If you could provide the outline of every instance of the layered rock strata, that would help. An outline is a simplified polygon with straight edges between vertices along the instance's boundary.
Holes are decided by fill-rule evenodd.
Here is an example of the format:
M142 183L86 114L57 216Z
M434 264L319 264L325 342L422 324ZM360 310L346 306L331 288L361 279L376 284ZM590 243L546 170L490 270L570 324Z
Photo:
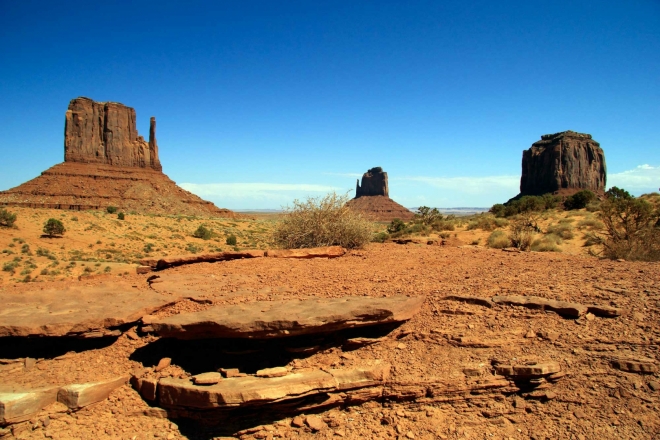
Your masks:
M367 218L373 221L390 221L396 218L406 221L410 220L414 217L414 213L391 199L389 195L388 174L383 171L381 167L375 167L368 170L362 177L362 183L358 180L356 186L356 193L355 198L349 201L347 205L352 209L361 213Z
M151 117L149 139L148 143L138 133L136 126L136 114L135 110L120 103L110 102L96 102L84 96L71 100L65 116L65 162L72 162L95 163L127 167L147 167L158 171L162 170L158 155L158 147L156 141L156 124L155 117Z
M584 189L599 192L604 191L606 183L606 167L604 153L599 143L593 140L591 135L569 131L544 135L527 150L523 151L522 164L522 172L520 186L520 195L541 195L546 193L567 192Z
M161 336L183 339L218 338L254 338L265 339L334 332L343 329L386 324L406 321L412 318L420 309L425 299L424 297L413 297L397 296L385 298L353 297L295 300L271 301L265 304L257 302L230 306L216 306L200 311L164 317L146 316L141 319L144 324L143 331L154 332Z

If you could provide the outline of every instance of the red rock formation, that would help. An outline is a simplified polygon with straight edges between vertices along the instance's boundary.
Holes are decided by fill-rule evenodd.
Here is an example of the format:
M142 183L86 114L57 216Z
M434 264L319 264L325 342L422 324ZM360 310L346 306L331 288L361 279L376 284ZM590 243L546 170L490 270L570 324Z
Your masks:
M102 103L83 97L71 100L65 118L65 162L97 163L127 167L149 167L159 171L162 169L158 157L158 152L155 136L155 118L151 118L150 136L149 143L145 142L143 137L138 135L136 127L136 114L134 109L119 103L110 102Z
M83 97L71 100L65 119L65 162L58 164L43 172L40 176L12 189L0 192L0 205L4 205L75 210L103 209L111 205L127 212L235 217L235 213L218 207L179 187L163 173L158 156L155 118L151 117L148 143L137 133L135 110L120 103L99 103Z
M391 221L396 218L406 221L411 220L414 216L413 212L389 198L388 175L383 171L381 167L375 167L368 170L362 177L362 186L358 180L356 187L356 194L355 198L349 201L347 205L352 209L362 213L371 220L376 221Z
M606 167L604 153L599 143L593 140L591 135L568 131L542 136L540 141L535 142L530 149L523 151L520 195L541 195L546 193L567 192L566 190L575 190L588 189L598 193L604 191L606 183Z
M356 185L356 194L355 199L364 196L382 196L389 197L388 180L387 173L383 171L381 167L374 167L363 174L362 181L362 185L360 185L359 179Z

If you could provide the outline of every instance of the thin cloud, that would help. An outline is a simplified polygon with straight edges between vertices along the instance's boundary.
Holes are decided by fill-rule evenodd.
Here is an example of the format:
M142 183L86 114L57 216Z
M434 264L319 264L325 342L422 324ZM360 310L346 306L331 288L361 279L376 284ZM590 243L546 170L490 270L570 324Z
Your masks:
M210 183L206 184L186 183L181 183L181 187L203 198L241 199L264 200L291 200L293 195L308 193L326 193L339 190L340 188L330 186L311 184L293 184L271 183Z
M505 175L500 176L464 177L434 177L418 176L400 177L389 179L393 181L401 181L418 182L423 183L432 187L454 192L470 194L481 194L489 192L499 192L503 190L515 193L518 192L520 181L520 176Z
M615 186L628 190L634 193L657 191L660 186L660 166L653 166L645 164L638 166L634 169L616 173L608 174L607 183L608 187Z

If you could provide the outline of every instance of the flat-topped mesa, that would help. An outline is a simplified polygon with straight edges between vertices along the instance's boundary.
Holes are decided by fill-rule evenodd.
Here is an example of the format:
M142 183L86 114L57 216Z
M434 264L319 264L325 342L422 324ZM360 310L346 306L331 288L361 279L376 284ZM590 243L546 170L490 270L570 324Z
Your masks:
M606 183L606 167L604 153L599 143L593 140L590 134L579 133L571 131L564 131L559 133L543 135L540 141L535 142L530 149L523 151L520 190L520 195L538 195L561 192L565 190L577 190L586 189L596 192L604 191Z
M388 180L387 173L383 171L381 167L375 167L368 170L362 177L362 182L361 186L358 179L356 186L356 194L355 199L364 196L382 196L389 197Z
M136 114L134 109L120 103L110 102L96 102L84 96L71 100L65 118L65 162L95 163L126 167L132 167L151 168L158 171L162 170L158 155L158 149L155 133L156 129L155 118L151 118L149 138L148 143L138 134L136 126Z

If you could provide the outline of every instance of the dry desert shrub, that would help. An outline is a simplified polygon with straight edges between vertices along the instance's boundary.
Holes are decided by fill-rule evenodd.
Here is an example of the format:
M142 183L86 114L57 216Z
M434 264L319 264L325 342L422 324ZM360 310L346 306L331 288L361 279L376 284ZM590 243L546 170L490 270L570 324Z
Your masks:
M501 230L494 230L490 235L487 240L487 245L492 248L499 249L507 248L511 246L511 241L507 235Z
M534 240L531 245L531 250L538 252L560 252L560 248L558 246L562 240L560 236L559 236L552 233L547 235L542 238Z
M9 227L13 227L17 217L16 214L14 214L10 212L3 208L4 209L0 209L0 226Z
M554 225L549 225L547 228L547 234L553 234L567 240L572 239L574 236L573 227L569 223L563 222L558 223L560 224Z
M481 229L485 231L492 231L498 228L505 227L510 223L505 219L496 217L492 215L486 214L480 214L473 220L469 222L467 226L467 230Z
M360 248L372 240L372 224L359 213L350 209L346 204L349 199L348 195L340 196L333 192L323 197L317 198L308 198L304 201L294 200L293 207L285 207L283 217L275 227L273 235L274 245L284 248L305 248L337 245L347 248Z

